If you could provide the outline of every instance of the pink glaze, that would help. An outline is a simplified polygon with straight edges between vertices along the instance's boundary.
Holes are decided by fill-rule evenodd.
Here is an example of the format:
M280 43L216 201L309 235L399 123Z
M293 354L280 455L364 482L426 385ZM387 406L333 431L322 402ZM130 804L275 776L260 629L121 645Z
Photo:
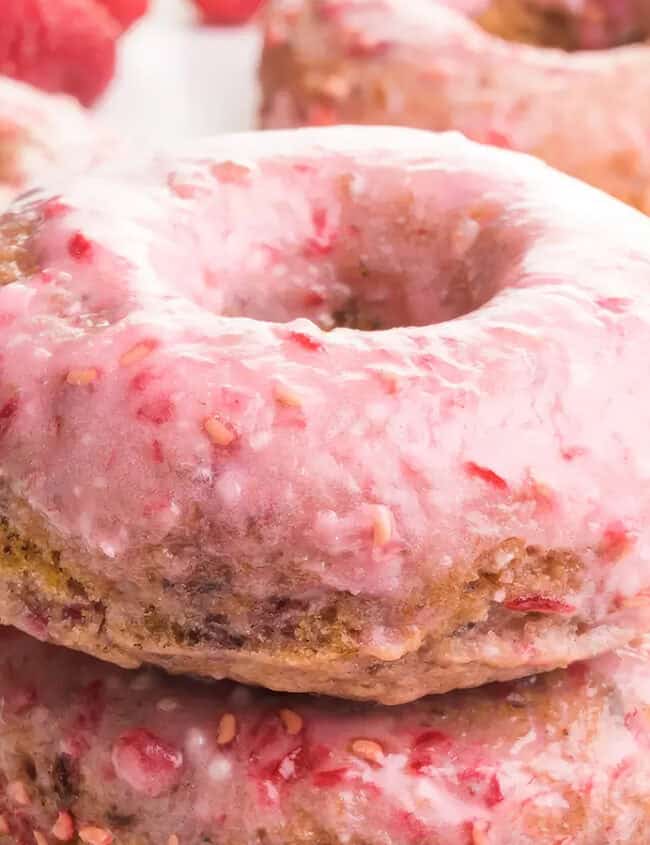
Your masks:
M436 607L424 607L416 618L417 634L391 621L400 602L423 593L510 537L547 550L573 551L583 566L580 584L563 595L520 596L508 605L505 590L494 590L493 607L570 618L594 635L575 650L561 638L512 653L494 636L475 644L477 660L522 674L542 661L548 668L610 648L650 625L650 402L646 401L650 331L650 222L639 213L524 156L475 145L454 134L438 135L408 130L342 128L226 137L197 144L185 151L99 168L90 176L51 188L57 203L39 202L23 212L39 222L33 244L42 269L0 289L0 472L8 490L45 518L55 536L89 551L87 571L106 579L126 596L144 583L152 545L166 550L155 557L155 577L182 584L227 560L234 563L232 590L258 599L289 588L293 597L316 603L324 596L350 595L377 602L378 616L362 623L362 648L390 662L419 647L435 622ZM328 330L353 300L366 318L387 327L386 331ZM415 680L401 700L424 693ZM35 614L13 622L32 631ZM503 570L511 560L504 550L494 565ZM40 636L47 636L47 618L38 620Z
M76 166L90 163L93 149L97 146L99 133L87 115L71 98L45 94L26 84L4 77L0 77L0 205L3 209L15 195L33 185L49 171L66 160Z
M0 696L4 704L0 740L0 817L17 845L31 845L36 830L50 843L69 841L80 831L82 840L108 841L191 845L205 841L246 845L263 841L278 845L316 841L404 845L644 845L650 842L647 798L650 775L650 689L647 644L549 675L421 701L398 709L362 706L305 697L272 695L242 687L168 679L152 670L129 673L5 629L0 634ZM227 720L232 726L228 743L223 742L220 727Z

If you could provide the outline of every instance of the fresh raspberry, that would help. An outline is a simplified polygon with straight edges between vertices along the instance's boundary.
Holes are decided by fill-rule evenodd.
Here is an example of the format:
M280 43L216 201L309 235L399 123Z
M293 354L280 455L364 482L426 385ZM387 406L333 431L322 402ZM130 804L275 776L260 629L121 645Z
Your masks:
M263 0L193 0L201 15L203 22L210 25L233 25L242 24L248 21L262 5Z
M113 77L115 65L116 41L119 34L119 26L103 7L92 0L2 0L0 7L0 73L22 80L49 92L64 92L74 95L86 106L92 104L103 91Z
M112 16L120 25L123 31L127 29L137 20L147 13L149 6L149 0L96 0L107 9Z

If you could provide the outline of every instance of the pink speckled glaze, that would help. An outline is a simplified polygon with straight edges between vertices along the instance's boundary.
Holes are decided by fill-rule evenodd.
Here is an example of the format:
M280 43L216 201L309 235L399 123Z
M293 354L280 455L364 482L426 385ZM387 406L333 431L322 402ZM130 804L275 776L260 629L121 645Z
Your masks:
M0 695L4 704L0 732L0 823L18 845L32 845L35 830L51 843L92 836L98 841L230 845L306 845L313 842L420 845L646 845L650 840L650 691L648 643L552 674L430 699L392 709L265 693L245 688L168 679L154 671L128 673L4 629L0 634Z
M495 577L515 557L502 544L513 537L534 548L577 555L581 575L565 595L527 596L494 588L490 608L514 617L541 611L576 624L577 636L510 644L493 633L476 641L462 659L487 665L487 678L528 673L607 650L650 626L650 404L646 399L650 365L650 222L644 216L532 159L443 135L400 129L338 129L223 137L176 152L98 169L91 175L52 189L57 199L14 209L38 225L31 241L41 269L0 288L0 470L6 490L47 521L53 536L87 551L86 574L104 579L126 599L146 602L147 578L181 585L218 576L224 561L232 564L228 589L253 599L280 594L313 603L339 596L375 603L374 615L359 619L361 653L391 663L425 644L445 600L416 604L489 553ZM415 667L384 698L404 701L428 692ZM329 328L351 308L383 331ZM3 620L33 631L33 616ZM409 628L400 615L411 599ZM225 672L216 659L211 674Z
M4 208L15 195L32 185L65 159L69 165L82 166L90 162L93 151L97 147L99 134L88 116L71 98L44 94L28 85L5 77L0 77L0 207Z

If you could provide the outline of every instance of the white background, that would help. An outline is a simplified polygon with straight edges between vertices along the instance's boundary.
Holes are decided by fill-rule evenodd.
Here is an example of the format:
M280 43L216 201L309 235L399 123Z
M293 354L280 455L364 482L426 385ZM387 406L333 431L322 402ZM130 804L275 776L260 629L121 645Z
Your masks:
M256 105L256 70L259 52L259 35L255 27L216 28L200 26L190 0L151 0L152 11L120 40L117 76L95 110L104 121L132 137L151 140L180 138L254 128Z

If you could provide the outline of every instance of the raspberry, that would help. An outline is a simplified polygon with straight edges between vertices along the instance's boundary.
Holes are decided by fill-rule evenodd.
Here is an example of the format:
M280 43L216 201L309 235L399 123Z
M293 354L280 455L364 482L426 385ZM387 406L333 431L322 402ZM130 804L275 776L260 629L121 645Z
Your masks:
M123 31L128 28L148 11L149 5L149 0L97 0L100 4L106 8L111 15L120 25Z
M129 785L137 792L153 798L158 797L172 790L180 780L183 764L183 755L180 750L145 729L136 729L121 736L114 746L112 756L114 769L118 777Z
M93 0L58 0L54 3L49 0L2 0L0 15L0 73L27 82L48 92L62 92L74 95L86 106L91 105L104 90L113 77L115 65L116 40L119 34L119 26L105 9Z
M203 22L210 25L234 25L246 23L262 5L263 0L192 0L202 16Z

